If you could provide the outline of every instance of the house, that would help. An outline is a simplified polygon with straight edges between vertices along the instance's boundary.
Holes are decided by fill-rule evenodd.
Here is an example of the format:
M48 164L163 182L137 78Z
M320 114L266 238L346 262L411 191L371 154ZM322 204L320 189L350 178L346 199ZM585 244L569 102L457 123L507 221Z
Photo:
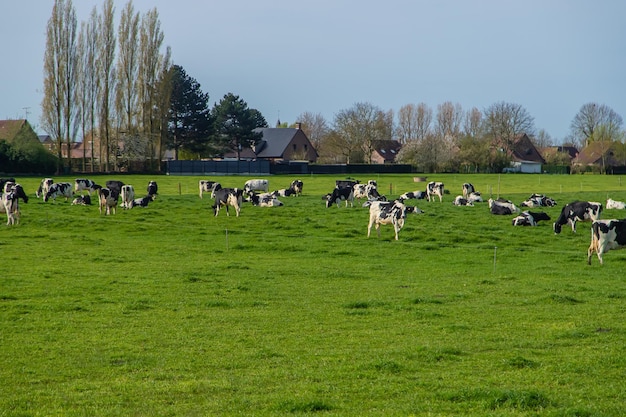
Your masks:
M546 162L551 161L559 160L564 162L569 160L570 164L572 160L578 156L579 152L577 148L573 146L548 146L540 149L540 153Z
M295 160L316 162L318 155L314 147L300 127L298 122L295 128L258 128L254 131L262 134L262 138L254 148L245 148L240 151L239 157L242 159L254 160L252 159L264 159L276 162L286 162ZM224 158L230 158L237 157L237 152L230 152L224 155Z
M542 165L545 164L545 160L541 155L526 133L518 135L513 141L508 151L511 158L511 165L509 168L505 168L505 172L538 173L542 173Z
M4 140L9 143L13 143L17 141L25 143L35 140L38 138L36 134L26 119L18 119L14 120L0 120L0 140Z
M372 164L382 164L395 163L396 157L402 146L400 142L395 140L382 140L378 141L374 144L375 150L372 152L371 161Z
M618 166L622 167L626 165L626 150L621 142L600 141L592 142L580 151L576 158L572 159L572 165L583 168L588 167L595 167L600 169L603 171L609 167L614 167Z

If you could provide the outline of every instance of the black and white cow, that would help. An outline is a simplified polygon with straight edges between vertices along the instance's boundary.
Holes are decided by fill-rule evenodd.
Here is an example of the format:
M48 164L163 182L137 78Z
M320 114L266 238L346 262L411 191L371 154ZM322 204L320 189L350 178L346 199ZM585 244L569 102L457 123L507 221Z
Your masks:
M89 195L79 195L72 201L72 205L92 205L91 198Z
M576 233L576 221L595 221L601 218L603 208L602 204L598 202L580 201L575 201L564 206L557 220L553 225L553 227L555 234L559 234L563 225L570 224L573 232Z
M28 197L20 184L13 182L6 182L4 185L5 192L0 196L0 213L3 212L7 214L7 225L13 225L18 224L20 219L19 200L22 199L25 203L28 202Z
M249 196L249 200L254 206L265 207L279 207L284 205L277 197L274 193L269 193L257 194L253 192Z
M427 195L426 191L422 191L416 190L417 191L403 193L403 194L399 196L400 201L401 200L416 199L425 199Z
M53 183L48 190L48 191L44 196L44 202L47 202L51 197L55 201L57 197L64 197L66 202L73 196L72 184L68 182L61 182L59 183Z
M229 215L229 206L231 206L235 209L237 218L239 217L242 203L243 199L243 190L238 188L221 188L213 190L213 192L215 201L212 207L214 211L214 215L217 216L221 207L225 206L228 217Z
M115 189L110 189L105 187L97 190L99 201L99 211L101 215L104 210L105 215L116 214L116 211L119 199L119 192Z
M344 187L340 188L336 187L333 192L323 197L326 201L326 207L328 208L335 204L339 207L341 201L345 201L347 208L349 203L351 207L353 207L354 197L353 187L348 188Z
M472 202L461 195L457 195L459 196L456 196L453 202L453 205L458 206L473 206L473 204Z
M609 220L596 220L592 222L591 231L591 242L588 251L588 256L587 261L590 266L591 262L591 259L594 252L597 254L600 264L603 264L603 254L609 251L609 250L620 249L626 246L626 219L611 219Z
M95 193L97 189L102 188L92 180L83 178L78 178L75 180L74 189L75 193L78 193L84 190L86 190L90 196L93 191Z
M135 193L134 188L131 184L126 184L121 187L120 197L121 195L121 207L124 209L130 209L133 201L135 197Z
M40 184L36 192L36 197L38 198L42 197L46 195L50 187L54 182L55 181L51 178L45 178L40 181Z
M491 214L500 215L507 215L520 212L520 209L515 206L510 200L502 199L493 200L492 198L488 200L489 207Z
M548 207L552 207L557 205L555 200L544 195L540 194L533 193L529 198L520 204L520 206L525 207L542 207L540 206Z
M248 194L253 191L260 191L269 192L269 181L266 179L253 179L246 181L243 188L243 193Z
M213 189L216 183L215 181L203 180L199 180L199 197L203 199L203 193L213 192ZM213 197L213 195L210 196Z
M366 184L355 184L353 187L353 194L355 199L365 199L369 201L382 200L386 199L378 193L376 181L371 180Z
M296 195L296 191L291 188L286 188L288 189L280 189L272 192L271 195L275 196L276 197L287 197ZM252 196L252 195L253 194L249 195Z
M303 190L303 182L300 180L298 179L291 182L290 188L296 193L293 195L297 196L301 195Z
M113 192L114 192L117 197L120 195L122 186L124 185L124 182L117 180L109 180L105 182L106 188Z
M512 226L536 226L538 221L545 220L550 220L549 215L543 212L537 212L525 211L516 216L512 221Z
M156 181L149 181L147 188L147 192L148 196L154 196L153 201L154 199L158 193L158 185Z
M606 202L606 204L605 208L608 209L617 209L622 210L626 209L626 203L621 201L617 201L610 198L608 198Z
M432 181L427 184L427 199L429 202L434 201L434 197L438 195L440 202L442 202L442 200L444 192L444 184L441 182L436 182Z
M15 184L16 182L15 178L11 177L12 178L0 178L0 193L2 193L5 189L7 183Z
M155 199L156 198L156 194L149 194L141 198L133 199L130 204L129 208L138 207L147 207L149 203Z
M403 228L407 214L415 211L417 208L410 206L406 206L399 200L392 201L371 201L369 205L369 214L370 212L367 235L369 239L372 226L375 226L379 238L380 236L380 226L383 225L389 224L393 225L395 234L395 240L398 240L398 233Z
M476 191L473 184L469 183L464 183L462 186L462 194L463 198L468 199L470 194L475 192Z
M466 199L472 203L481 202L483 202L483 199L481 193L477 191L473 191L475 192L471 192Z

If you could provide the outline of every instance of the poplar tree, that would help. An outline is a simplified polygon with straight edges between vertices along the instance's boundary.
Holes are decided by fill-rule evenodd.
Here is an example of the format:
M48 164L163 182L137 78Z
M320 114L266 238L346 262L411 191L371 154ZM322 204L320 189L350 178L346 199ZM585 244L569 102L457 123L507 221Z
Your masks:
M115 85L115 76L114 72L116 40L114 30L114 7L113 0L105 0L102 13L99 19L99 35L98 50L97 54L98 58L97 66L98 70L98 77L101 83L98 100L99 105L100 151L101 169L102 167L102 158L104 155L104 170L109 172L110 166L110 154L111 148L110 143L112 110L111 106Z

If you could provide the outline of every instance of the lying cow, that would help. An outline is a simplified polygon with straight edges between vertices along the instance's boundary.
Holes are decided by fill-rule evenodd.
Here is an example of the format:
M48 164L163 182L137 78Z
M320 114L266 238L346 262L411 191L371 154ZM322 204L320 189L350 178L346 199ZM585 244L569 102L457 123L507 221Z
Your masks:
M610 198L606 200L606 209L617 209L621 210L626 209L626 203L621 201L617 201Z
M367 236L370 237L371 229L373 225L376 228L378 237L380 237L380 225L384 225L389 224L393 225L395 234L395 240L398 240L398 233L403 228L407 214L410 213L415 212L416 208L411 206L405 206L400 200L396 200L392 201L373 201L369 203L370 213Z
M44 202L46 202L52 198L55 202L57 197L64 197L66 202L73 196L72 184L68 182L61 182L59 183L53 183L48 190L48 191L44 196Z
M425 199L427 195L426 191L421 191L415 190L417 191L403 193L403 194L399 196L400 201L401 200L416 199Z
M77 178L75 181L74 188L74 192L77 193L82 192L80 191L86 190L90 196L92 192L96 193L97 189L102 188L92 180L83 178Z
M74 205L91 205L91 197L88 195L80 195L75 198L74 199L71 204Z
M432 181L427 184L427 189L426 191L427 195L427 199L429 202L434 201L434 197L438 195L440 202L442 202L442 200L444 192L444 184L441 182L436 182Z
M536 226L538 221L545 220L545 221L550 220L549 215L543 212L538 212L524 211L519 215L512 220L512 226Z
M326 199L326 207L328 208L335 204L339 207L341 201L345 201L347 208L349 203L351 207L353 207L354 195L353 188L341 187L343 188L336 187L332 193L328 194L322 198Z
M298 179L291 182L290 188L295 192L295 196L298 196L302 194L303 188L303 182L300 180Z
M458 206L473 206L473 204L472 202L461 195L457 195L459 196L456 196L453 202L453 205Z
M213 181L203 180L199 180L199 197L203 199L203 193L211 192L212 194L215 184L218 184L217 183ZM213 198L213 195L210 196Z
M520 204L520 206L525 207L552 207L557 205L555 200L546 196L542 194L537 194L533 193L529 198Z
M52 178L45 178L40 181L40 184L36 192L36 197L38 198L42 197L46 195L50 187L54 182Z
M475 191L468 194L467 200L471 202L471 203L482 202L483 202L483 199L481 193L477 191Z
M498 215L508 215L520 212L520 209L515 206L510 200L502 199L493 200L492 198L488 200L489 207L491 214Z
M269 193L257 194L253 192L249 197L250 202L255 206L264 207L276 207L283 206L283 204L277 197L274 193Z
M149 194L141 198L133 199L130 204L129 208L140 207L147 207L149 203L155 199L157 195L153 194Z
M237 218L239 217L242 203L243 199L243 190L236 188L220 188L213 191L215 200L212 207L214 211L214 215L217 216L221 207L223 206L226 208L227 216L229 216L229 206L231 206L235 209Z
M553 227L555 234L559 234L563 225L570 224L572 232L576 233L576 221L595 221L600 219L603 208L601 203L584 201L575 201L564 206L557 220L553 225Z
M266 179L253 179L246 181L243 188L243 193L248 194L253 191L260 191L269 192L269 181Z
M588 251L588 257L587 261L590 266L591 262L591 259L594 252L597 254L600 264L603 264L603 254L610 250L623 248L626 244L626 219L619 220L617 219L613 219L609 220L596 220L592 222L591 231L591 242Z
M272 192L271 194L275 197L287 197L296 195L296 191L291 188L286 188L288 189L280 189Z
M156 181L149 181L147 188L147 194L150 196L156 196L158 193L158 185Z

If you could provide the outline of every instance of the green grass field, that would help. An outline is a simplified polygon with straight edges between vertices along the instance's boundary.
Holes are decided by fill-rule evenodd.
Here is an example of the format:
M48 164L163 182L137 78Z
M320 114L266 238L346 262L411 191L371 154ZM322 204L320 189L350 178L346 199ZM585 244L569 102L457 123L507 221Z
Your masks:
M618 416L624 414L626 354L626 252L610 251L601 267L595 257L588 267L585 254L590 241L589 223L580 223L576 235L567 226L556 236L549 221L533 228L511 227L511 216L491 216L485 202L469 208L451 205L463 182L472 182L485 198L502 196L518 204L535 191L557 199L557 207L542 209L555 220L564 204L577 199L605 202L607 197L626 201L626 180L616 176L482 175L429 175L428 180L442 180L450 191L442 203L411 200L426 213L410 215L396 242L390 225L367 239L368 210L359 206L326 209L321 196L331 191L338 176L303 176L304 196L283 198L284 208L258 208L245 203L240 217L212 214L210 197L198 197L197 181L201 178L221 181L222 185L242 187L247 177L96 176L96 183L115 178L134 185L138 196L142 196L150 179L159 182L159 197L149 206L100 216L97 206L73 206L61 200L45 203L33 195L41 178L17 178L32 199L21 206L21 224L11 227L0 225L0 248L3 254L0 292L0 416L532 416ZM426 187L408 175L358 175L361 182L376 178L380 191L390 197ZM271 189L285 188L297 176L269 176ZM602 218L626 218L626 213L609 209ZM76 177L54 177L58 182Z

